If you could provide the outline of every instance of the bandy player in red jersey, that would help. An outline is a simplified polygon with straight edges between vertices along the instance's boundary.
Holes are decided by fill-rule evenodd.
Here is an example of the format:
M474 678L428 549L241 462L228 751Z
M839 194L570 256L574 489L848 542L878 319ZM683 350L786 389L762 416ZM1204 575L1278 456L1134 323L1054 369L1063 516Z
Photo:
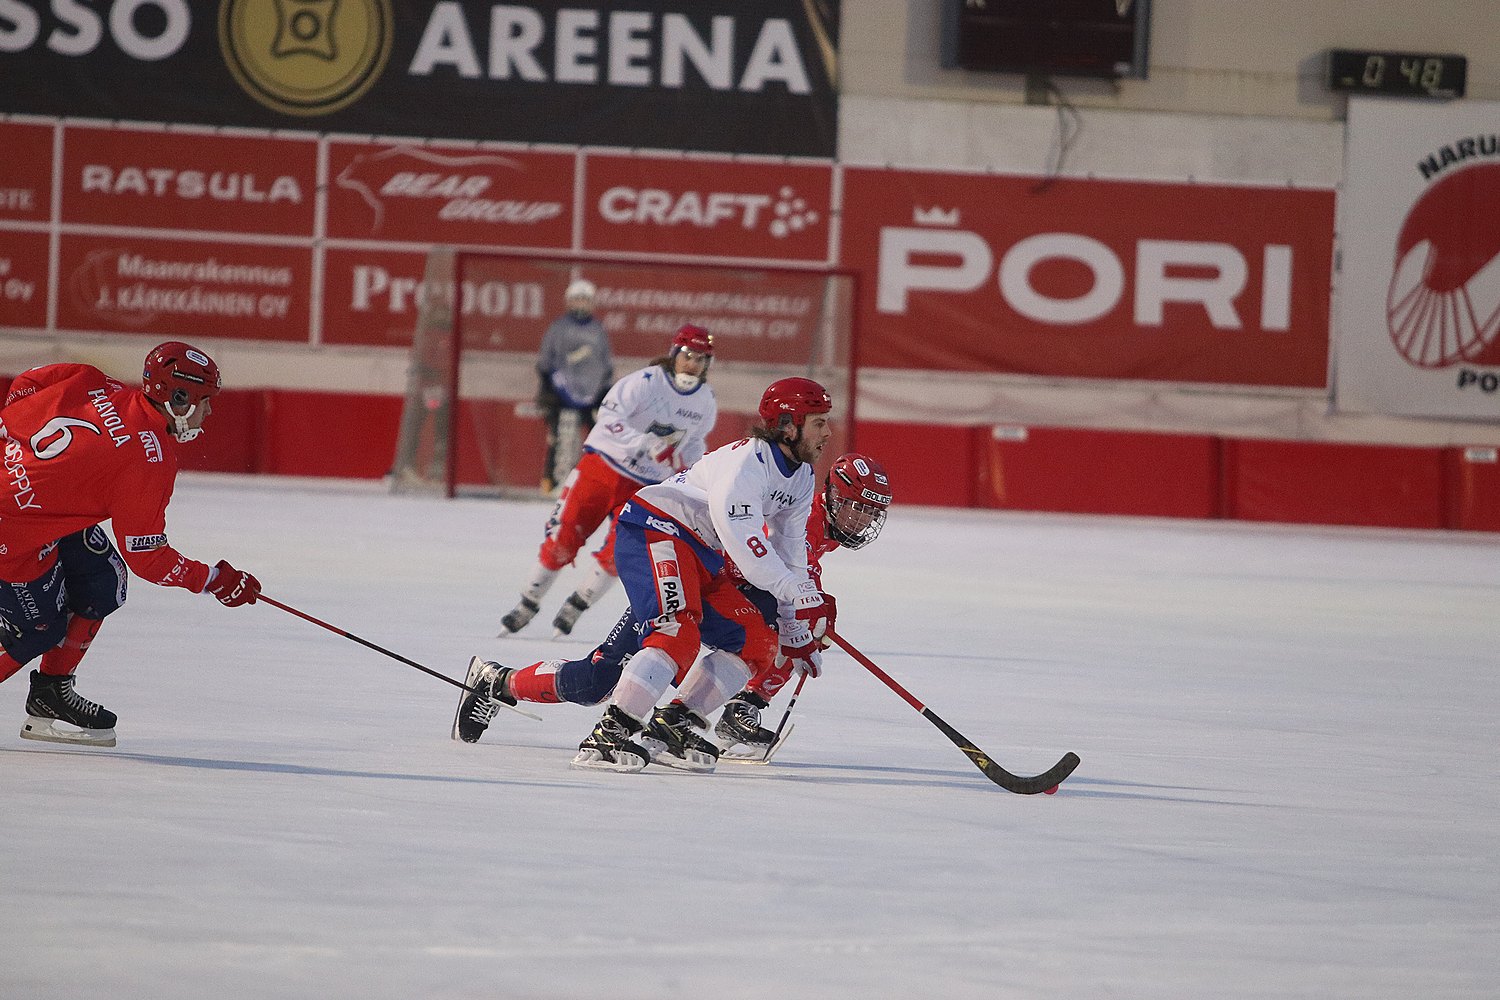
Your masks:
M40 656L40 668L31 672L22 738L114 747L116 715L74 691L74 673L105 617L125 603L128 570L155 584L209 593L230 608L255 601L261 589L257 579L222 560L212 567L186 558L168 543L164 518L178 471L177 444L198 437L221 385L219 369L207 355L184 343L170 342L154 348L146 358L141 389L128 386L84 364L54 364L31 369L13 380L0 417L7 494L0 508L0 682ZM110 519L117 549L100 525Z
M865 456L848 452L836 459L831 467L824 489L816 498L807 526L808 572L825 600L828 628L833 629L836 618L836 601L823 589L821 558L837 548L859 549L873 541L882 530L892 498L887 474L878 462ZM760 713L788 681L793 670L793 662L779 657L759 666L746 687L727 702L714 732L721 752L739 743L766 749L774 739L774 734L760 726ZM730 572L740 578L737 566L730 564Z
M466 683L474 689L461 696L452 731L453 739L476 743L502 704L514 707L518 702L598 704L609 697L621 675L625 661L640 650L642 627L628 607L603 643L580 659L544 661L516 670L474 657ZM808 572L822 592L821 557L838 548L860 549L876 539L884 525L891 500L889 480L881 464L866 456L848 452L834 460L807 522ZM775 737L760 725L760 713L790 677L791 664L771 656L759 664L747 664L756 671L747 686L727 702L713 736L723 756L739 743L753 749L743 756L760 759ZM760 611L769 626L775 627L779 613L775 597L750 585L729 563L726 568L740 590ZM702 624L704 644L713 648L717 642L735 640L733 629L715 629L716 619L708 615ZM835 599L823 591L831 628L834 618Z

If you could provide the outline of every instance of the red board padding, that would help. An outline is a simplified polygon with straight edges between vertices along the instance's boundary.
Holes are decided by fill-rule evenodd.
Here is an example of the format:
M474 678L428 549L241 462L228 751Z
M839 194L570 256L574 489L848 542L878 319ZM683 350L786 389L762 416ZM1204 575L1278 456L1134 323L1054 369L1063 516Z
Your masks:
M224 390L213 398L211 413L204 425L204 433L195 440L179 447L180 467L185 470L244 473L260 472L258 446L265 408L265 392L261 390Z
M1485 531L1500 531L1500 450L1492 446L1479 447L1452 447L1444 450L1444 462L1448 492L1448 526L1455 529Z
M541 480L546 451L546 427L542 418L527 407L525 415L518 413L515 401L491 400L461 401L457 462L457 480L463 486L496 484L507 487L537 488Z
M863 421L857 424L854 450L879 460L888 472L894 503L962 507L975 506L973 469L974 459L971 428Z
M1225 440L1226 515L1242 520L1419 528L1445 527L1442 449L1315 442Z
M258 451L260 471L273 474L359 478L381 478L389 469L393 460L403 397L280 390L265 391L264 427Z
M1219 441L1209 436L1078 429L1007 427L974 428L978 505L1004 509L1198 518L1218 516Z

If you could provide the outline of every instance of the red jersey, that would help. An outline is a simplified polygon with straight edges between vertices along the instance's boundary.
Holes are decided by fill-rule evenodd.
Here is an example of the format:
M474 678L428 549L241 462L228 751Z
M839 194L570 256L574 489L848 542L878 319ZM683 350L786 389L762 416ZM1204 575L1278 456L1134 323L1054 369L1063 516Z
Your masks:
M110 519L118 549L132 572L153 583L201 592L208 582L209 566L184 557L167 543L164 514L171 497L178 469L177 441L167 432L167 421L139 389L127 387L90 365L53 364L26 371L13 381L0 417L0 444L3 448L5 497L0 498L0 579L16 583L35 580L54 564L58 539Z

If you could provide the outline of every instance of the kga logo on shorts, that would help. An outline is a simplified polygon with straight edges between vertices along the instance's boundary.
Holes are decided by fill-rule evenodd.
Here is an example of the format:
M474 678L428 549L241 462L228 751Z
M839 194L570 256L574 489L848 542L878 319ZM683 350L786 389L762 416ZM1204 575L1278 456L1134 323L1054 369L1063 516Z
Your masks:
M341 109L363 96L384 71L393 45L393 18L390 0L225 0L220 8L219 37L222 55L237 83L258 102L281 113L306 117L328 114Z

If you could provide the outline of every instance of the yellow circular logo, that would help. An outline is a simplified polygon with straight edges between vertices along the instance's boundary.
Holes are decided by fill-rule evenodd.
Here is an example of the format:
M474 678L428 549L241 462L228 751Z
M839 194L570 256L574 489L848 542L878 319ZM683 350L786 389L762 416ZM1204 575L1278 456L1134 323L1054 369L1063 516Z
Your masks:
M238 84L258 102L274 110L291 115L316 116L340 110L364 95L384 71L393 43L393 14L390 0L222 0L219 15L219 39L224 60Z

